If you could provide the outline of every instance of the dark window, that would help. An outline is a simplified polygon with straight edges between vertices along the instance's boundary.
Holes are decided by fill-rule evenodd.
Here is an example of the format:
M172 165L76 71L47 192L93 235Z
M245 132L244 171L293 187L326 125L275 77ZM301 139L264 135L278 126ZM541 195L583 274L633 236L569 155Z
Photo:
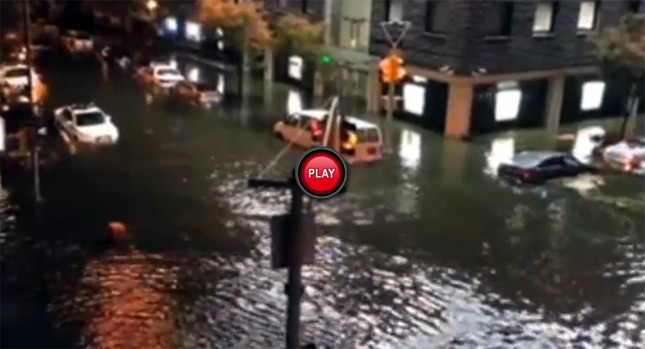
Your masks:
M505 2L497 1L489 1L485 3L490 7L483 25L483 29L486 36L509 36L511 33L513 14L513 8L514 10L513 2L503 1Z
M450 5L448 1L431 1L426 3L425 24L425 30L428 32L444 33L447 32L450 26Z
M628 4L629 8L628 10L633 13L637 13L640 11L641 7L642 0L637 0L639 1L629 1Z
M307 13L308 9L308 0L301 0L301 12L303 13Z
M384 4L385 4L385 16L384 20L388 22L401 21L403 20L403 0L386 0Z

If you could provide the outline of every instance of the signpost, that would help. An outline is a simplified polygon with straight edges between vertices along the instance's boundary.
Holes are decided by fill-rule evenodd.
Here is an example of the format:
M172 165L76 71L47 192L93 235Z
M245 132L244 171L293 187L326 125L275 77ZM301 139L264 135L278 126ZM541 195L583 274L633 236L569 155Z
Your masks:
M303 194L296 180L294 171L291 178L285 181L258 179L250 179L247 184L252 188L262 188L260 187L287 189L291 190L291 206L289 214L273 217L271 221L272 239L272 267L277 268L288 268L288 280L284 290L288 298L287 309L286 349L300 349L300 304L304 289L302 282L301 270L303 265L313 263L315 244L315 229L302 229L306 227L313 228L313 216L303 214Z
M400 82L405 75L405 71L403 68L403 60L397 52L400 43L411 26L411 22L381 22L381 27L390 45L390 51L387 57L382 60L379 66L382 73L383 79L388 85L386 116L386 125L387 139L386 152L392 152L391 131L391 125L393 116L395 101L395 85ZM393 37L391 31L395 28L399 28L400 30L397 36Z

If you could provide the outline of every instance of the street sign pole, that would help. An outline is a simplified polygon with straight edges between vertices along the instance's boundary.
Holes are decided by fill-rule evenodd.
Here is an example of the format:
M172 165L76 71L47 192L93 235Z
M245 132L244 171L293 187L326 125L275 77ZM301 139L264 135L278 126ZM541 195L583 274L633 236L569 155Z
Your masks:
M380 24L386 38L390 45L390 53L394 52L398 48L399 44L403 39L412 24L409 22L381 22ZM391 133L395 101L395 81L388 81L386 113L386 125L385 129L386 135L386 141L385 150L388 154L392 152L392 137ZM388 29L388 25L402 25L402 29L397 38L395 40Z
M296 181L294 171L292 177L285 181L258 179L250 179L248 182L249 187L254 188L266 187L267 188L273 188L290 189L291 193L291 205L286 239L288 243L286 252L288 269L288 280L285 286L285 292L288 298L287 306L286 337L286 349L296 349L300 348L300 324L301 300L304 290L301 272L303 263L302 244L302 224L303 194Z
M41 202L42 200L40 185L40 169L38 133L37 130L40 124L37 116L34 111L33 85L32 72L32 58L30 30L30 8L28 0L23 0L23 23L24 37L26 52L26 59L29 72L28 71L27 79L28 99L30 107L30 115L34 124L32 128L32 150L33 174L34 198L36 202Z

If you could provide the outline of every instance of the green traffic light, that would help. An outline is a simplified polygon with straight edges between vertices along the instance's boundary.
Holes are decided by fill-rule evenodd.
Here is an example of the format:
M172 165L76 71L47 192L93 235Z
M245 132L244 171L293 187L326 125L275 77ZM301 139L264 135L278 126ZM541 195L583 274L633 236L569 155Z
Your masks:
M332 57L330 55L326 54L324 55L323 55L321 59L322 63L329 64L332 62Z

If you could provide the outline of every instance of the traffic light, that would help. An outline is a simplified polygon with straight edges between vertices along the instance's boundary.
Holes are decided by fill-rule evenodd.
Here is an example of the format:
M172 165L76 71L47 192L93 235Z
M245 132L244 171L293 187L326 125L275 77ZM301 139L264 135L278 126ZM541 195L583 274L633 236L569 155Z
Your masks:
M387 83L397 83L401 81L406 75L406 71L403 66L404 62L402 58L395 54L391 54L380 61L379 68L382 74L382 80Z
M331 55L327 54L323 54L321 58L321 62L324 64L330 64L332 63L332 59Z

